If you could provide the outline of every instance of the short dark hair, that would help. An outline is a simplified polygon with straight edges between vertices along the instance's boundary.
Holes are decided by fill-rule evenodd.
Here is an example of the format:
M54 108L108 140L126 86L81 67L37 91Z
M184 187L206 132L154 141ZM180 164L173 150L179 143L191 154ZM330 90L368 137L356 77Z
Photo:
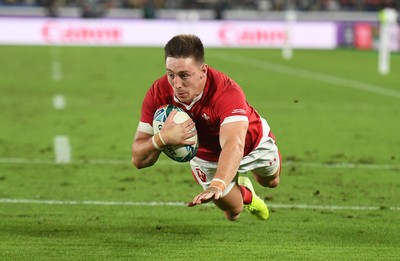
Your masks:
M205 56L204 49L202 42L199 37L195 35L185 34L175 35L172 39L170 39L164 48L165 60L169 57L178 58L184 58L193 57L197 62L202 64L205 60Z

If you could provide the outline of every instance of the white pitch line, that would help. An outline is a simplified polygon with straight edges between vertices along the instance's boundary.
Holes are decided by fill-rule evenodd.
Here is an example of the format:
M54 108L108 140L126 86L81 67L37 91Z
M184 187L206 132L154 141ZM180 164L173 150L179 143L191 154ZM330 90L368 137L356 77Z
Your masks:
M54 138L55 159L55 163L59 164L66 163L70 163L71 161L71 150L68 136L60 135L59 135Z
M58 94L53 97L53 107L57 110L61 110L65 109L66 105L66 100L64 95Z
M342 78L322 73L314 72L282 65L270 62L249 57L222 53L220 53L219 59L235 63L254 67L269 71L275 72L279 73L318 81L330 84L347 87L364 91L378 94L395 98L400 98L400 91L386 88L381 86L364 83L359 81Z
M52 55L51 70L52 79L55 81L60 81L62 78L63 77L62 72L62 67L60 61L60 57L58 48L52 48L52 52L51 53Z
M354 169L373 169L396 170L400 170L400 165L390 164L373 164L351 163L329 163L307 162L298 162L287 161L283 162L283 167L288 167L293 166L293 167L316 168L325 168ZM129 159L125 160L111 159L96 159L80 160L78 159L73 161L73 164L80 165L80 164L99 165L130 165L131 163ZM0 158L0 164L58 164L54 160L46 159L39 159L17 158ZM183 165L186 163L181 163L175 162L171 160L165 159L161 159L157 161L156 165Z
M22 199L0 198L0 203L17 204L29 204L52 205L89 205L112 206L179 206L179 207L187 205L183 202L171 202L153 201L143 202L121 201L93 201L85 200L81 201L71 200L44 200ZM292 204L268 204L271 208L294 209L311 209L338 210L369 211L384 210L400 211L400 207L390 207L368 206L346 206L324 205L306 205L302 204L298 205ZM206 204L205 206L213 206L210 204Z

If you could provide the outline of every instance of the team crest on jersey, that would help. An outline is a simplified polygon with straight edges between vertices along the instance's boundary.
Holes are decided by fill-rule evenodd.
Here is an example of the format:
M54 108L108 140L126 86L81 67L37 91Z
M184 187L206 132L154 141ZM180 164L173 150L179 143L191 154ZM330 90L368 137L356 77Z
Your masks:
M196 168L196 172L198 177L202 182L206 182L206 179L207 181L206 175L200 168Z
M203 113L202 116L206 121L209 121L210 119L210 117L205 113Z

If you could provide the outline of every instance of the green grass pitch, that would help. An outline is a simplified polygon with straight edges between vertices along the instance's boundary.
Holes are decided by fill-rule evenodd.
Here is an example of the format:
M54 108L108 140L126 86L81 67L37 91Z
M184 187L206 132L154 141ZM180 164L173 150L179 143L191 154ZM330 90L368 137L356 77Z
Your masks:
M206 63L227 73L243 87L251 104L270 122L283 156L284 167L280 186L273 190L254 185L258 194L266 200L272 212L269 220L262 222L245 212L237 222L227 221L219 210L210 204L189 209L183 205L201 190L193 179L187 165L176 163L163 156L153 168L137 170L130 164L130 148L137 124L143 96L153 80L165 73L162 48L58 47L36 47L0 46L1 67L0 74L0 260L398 260L400 243L400 153L400 57L397 52L391 56L391 74L384 76L377 74L377 52L349 50L295 50L293 60L282 60L281 50L206 48ZM55 164L54 138L58 135L67 135L71 146L71 163ZM54 95L64 95L66 108L58 110L53 107Z

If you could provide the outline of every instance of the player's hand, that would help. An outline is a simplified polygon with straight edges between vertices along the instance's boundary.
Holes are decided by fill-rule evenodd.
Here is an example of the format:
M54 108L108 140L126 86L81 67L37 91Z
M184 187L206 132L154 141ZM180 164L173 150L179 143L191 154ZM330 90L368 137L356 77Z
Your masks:
M192 145L196 142L187 140L197 134L197 132L195 128L195 124L191 118L182 123L176 123L172 120L178 111L176 110L172 110L167 119L163 127L161 132L163 138L167 145L176 145L180 144L185 145Z
M189 207L192 207L200 204L207 203L213 200L218 200L222 195L222 191L220 188L216 187L209 187L201 193L196 196L191 202L187 203L188 208Z

